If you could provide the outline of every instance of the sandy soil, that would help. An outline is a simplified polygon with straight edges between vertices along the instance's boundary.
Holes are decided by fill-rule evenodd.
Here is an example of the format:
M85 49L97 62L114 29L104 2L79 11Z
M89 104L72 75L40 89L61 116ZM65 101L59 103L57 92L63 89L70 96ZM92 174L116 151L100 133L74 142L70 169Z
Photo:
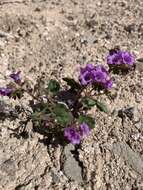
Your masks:
M17 137L12 134L12 130L19 126L19 119L11 120L8 118L0 121L0 190L80 190L84 189L89 190L143 190L143 85L143 68L124 76L120 76L114 75L115 86L112 92L112 97L101 96L101 99L106 102L110 111L108 115L92 109L96 119L96 127L92 134L82 143L76 154L78 158L74 159L70 150L74 150L74 147L68 146L64 148L60 145L54 147L46 141L42 135L32 132L32 122L27 123L28 134L28 138ZM62 77L73 76L77 77L79 66L89 62L95 64L100 63L105 64L105 59L109 49L119 45L122 49L132 51L137 58L143 58L143 0L52 0L0 0L0 86L3 86L9 82L9 79L5 79L3 75L7 76L13 71L18 70L22 71L22 76L28 79L33 86L36 82L42 74L47 82L50 77L60 79L61 81ZM7 98L0 98L1 110L4 103L14 107L18 102L11 101ZM21 101L22 105L27 107L29 98L26 94ZM119 109L123 113L123 117L119 116Z

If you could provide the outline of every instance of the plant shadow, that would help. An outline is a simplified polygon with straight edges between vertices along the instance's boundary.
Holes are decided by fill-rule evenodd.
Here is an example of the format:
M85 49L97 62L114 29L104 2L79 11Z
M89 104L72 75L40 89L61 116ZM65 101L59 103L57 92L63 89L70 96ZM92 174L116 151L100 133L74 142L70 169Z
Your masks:
M1 105L2 103L0 102L0 120L3 121L7 119L14 121L14 120L18 119L20 120L18 126L19 127L13 128L15 129L8 127L8 128L11 132L10 137L14 137L18 139L22 139L21 138L25 139L25 140L29 138L31 134L30 133L37 133L43 136L43 138L38 140L40 141L39 142L44 144L46 146L52 145L52 147L63 146L63 147L68 143L65 139L63 130L58 130L57 132L57 126L54 126L54 123L51 124L55 127L49 129L45 124L43 120L41 124L41 125L32 120L32 118L28 116L25 117L27 118L22 118L18 116L24 111L22 107L18 106L15 106L15 108L11 108L10 106L3 104L3 106ZM61 102L66 104L70 109L74 107L76 105L77 107L77 103L75 98L77 94L77 92L70 89L71 90L67 90L61 91L55 97L57 102ZM31 108L33 113L35 112L39 112L45 108L44 106L45 106L43 102L35 103L33 102L35 101L30 101L29 104L30 108ZM29 130L28 122L32 122L32 126ZM49 110L47 105L47 114Z

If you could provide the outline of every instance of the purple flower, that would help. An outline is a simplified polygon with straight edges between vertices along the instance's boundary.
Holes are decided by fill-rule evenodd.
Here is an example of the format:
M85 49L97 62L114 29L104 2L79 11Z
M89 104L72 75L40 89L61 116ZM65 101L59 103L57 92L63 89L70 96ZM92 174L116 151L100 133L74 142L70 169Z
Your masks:
M93 82L96 86L96 84L101 86L102 87L106 89L111 89L112 85L113 85L113 81L110 79L109 74L105 67L101 65L97 65L99 66L96 66L94 71L92 71L93 75Z
M127 52L122 52L123 63L125 64L132 65L134 64L135 60L135 59L133 55Z
M86 64L88 65L84 68L81 68L80 73L79 79L81 84L83 85L87 85L92 83L93 77L92 71L94 70L94 65L90 64Z
M21 71L17 71L19 72L13 73L9 76L14 80L15 83L20 83L21 82L21 78L20 75Z
M92 84L103 87L103 88L110 89L112 87L112 83L113 83L109 76L109 74L105 67L102 65L93 66L92 64L88 64L85 68L81 68L80 73L79 79L81 83L81 84L85 86L85 85Z
M107 64L112 65L131 65L131 66L133 65L135 61L134 57L131 53L124 51L119 50L114 52L113 52L108 55L107 58Z
M92 71L94 82L101 83L106 83L108 77L108 73L106 69L101 65L97 65L99 66L96 66L94 70Z
M83 138L84 137L88 135L89 135L90 131L90 130L87 124L86 123L82 123L79 128L80 128L80 134Z
M73 144L80 144L80 142L81 138L79 132L78 134L78 130L77 132L76 129L72 127L69 127L65 129L64 132L64 136Z
M111 79L107 81L106 82L104 85L104 86L107 90L111 89L113 85L113 81Z
M3 96L10 96L12 92L12 89L10 88L0 88L0 95Z

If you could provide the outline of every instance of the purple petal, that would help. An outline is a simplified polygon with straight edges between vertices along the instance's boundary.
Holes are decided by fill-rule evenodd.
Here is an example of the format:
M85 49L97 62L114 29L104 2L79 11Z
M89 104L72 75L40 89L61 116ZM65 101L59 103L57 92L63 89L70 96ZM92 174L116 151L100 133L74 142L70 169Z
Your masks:
M117 65L121 64L122 60L122 55L119 51L118 53L113 53L115 54L109 55L107 57L107 64L112 65Z
M110 78L110 80L106 81L105 85L104 85L107 90L108 88L108 90L112 88L113 84L113 82Z
M107 74L109 74L106 68L102 65L97 65L95 69L98 71L101 71Z
M93 64L87 64L86 69L89 71L93 70L95 67Z
M73 144L80 144L80 139L81 141L80 137L80 134L77 132L75 128L69 127L65 129L64 132L64 136Z
M131 55L131 54L127 52L123 52L122 58L123 56L123 62L124 64L133 65L135 60L134 59L133 55Z
M82 68L80 68L80 73L82 74L87 71L89 71L89 72L94 69L95 66L91 64L87 64L86 67Z
M3 96L10 96L12 92L12 89L10 88L0 88L0 95Z
M94 69L95 68L94 65L90 64L87 64L85 68L81 68L80 73L79 79L80 83L84 86L92 83L92 77L93 79L92 75L92 72Z
M21 79L20 75L21 71L16 72L18 73L13 73L9 76L17 83L18 83L22 80Z
M101 83L105 83L107 76L107 74L106 73L99 70L100 71L96 70L92 72L94 77L94 82Z
M80 126L80 133L82 137L84 137L88 135L89 135L90 131L89 127L86 123L82 123Z
M84 73L80 75L79 79L82 85L85 85L90 84L91 80L92 82L91 73L87 71L84 72Z

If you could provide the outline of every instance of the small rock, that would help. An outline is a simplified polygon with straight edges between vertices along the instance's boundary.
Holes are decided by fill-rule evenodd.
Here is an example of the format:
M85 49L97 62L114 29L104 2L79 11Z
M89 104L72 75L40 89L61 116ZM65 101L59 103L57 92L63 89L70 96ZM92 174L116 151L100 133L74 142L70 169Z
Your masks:
M129 25L124 27L125 30L129 33L131 33L135 31L135 24L129 24Z
M2 31L0 31L0 38L8 38L12 37L12 35L6 32Z
M92 35L86 35L88 36L83 36L80 40L82 44L87 44L87 43L91 45L92 44L96 43L99 41Z
M35 10L37 12L41 11L41 7L36 7Z
M70 144L66 145L68 146L65 146L64 150L64 154L66 157L67 158L71 156L72 155L71 151L75 150L75 149L74 145Z
M137 133L130 136L136 141L140 138L140 133Z
M135 127L142 132L143 132L143 121L138 121L140 122L135 123Z
M16 168L15 161L10 159L7 160L0 165L0 179L3 180L1 179L5 180L5 177L8 177L9 179L9 181L14 181L16 176Z
M123 158L128 165L138 173L143 176L143 161L140 155L132 150L125 142L118 142L113 144L113 148L112 150L115 155L119 155L118 156Z
M81 172L82 172L81 168L78 163L75 159L74 157L70 157L65 161L64 166L64 171L67 177L71 179L72 180L76 181L80 183L83 181L82 178Z
M143 58L139 58L141 59L137 59L136 65L136 69L141 72L143 72Z
M60 176L53 171L51 174L52 178L52 182L55 183L59 183L60 179Z
M64 164L64 169L63 167L65 175L72 180L77 181L79 183L81 183L83 181L82 176L82 169L79 165L78 161L74 158L74 156L71 151L73 151L75 149L73 145L70 144L66 146L64 150L65 161Z
M138 122L139 121L139 117L138 110L134 107L130 107L128 108L124 108L118 111L118 116L122 118L127 117L131 120L135 122Z

